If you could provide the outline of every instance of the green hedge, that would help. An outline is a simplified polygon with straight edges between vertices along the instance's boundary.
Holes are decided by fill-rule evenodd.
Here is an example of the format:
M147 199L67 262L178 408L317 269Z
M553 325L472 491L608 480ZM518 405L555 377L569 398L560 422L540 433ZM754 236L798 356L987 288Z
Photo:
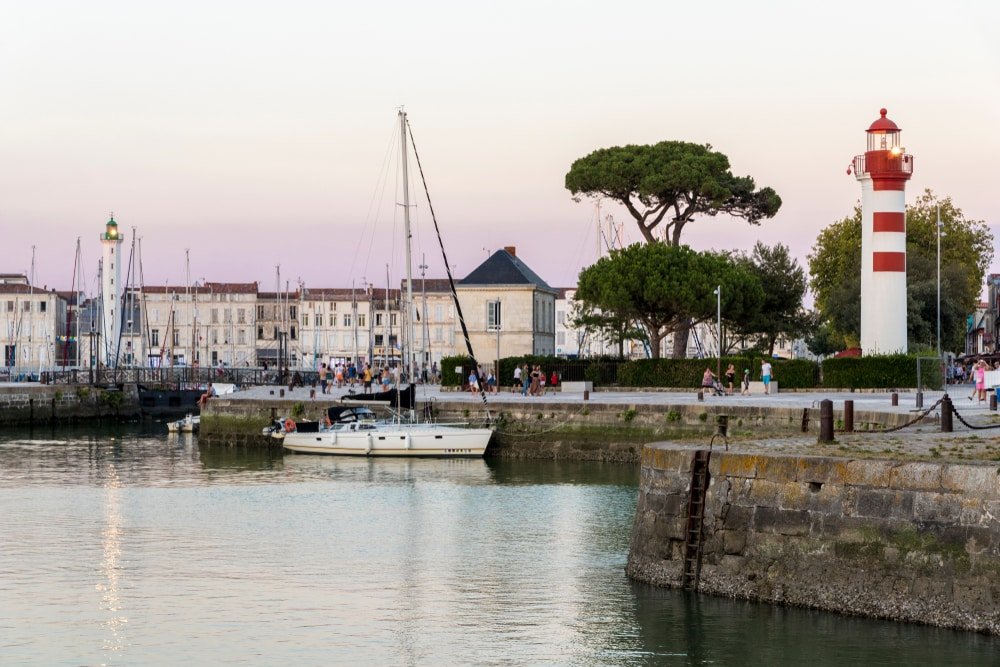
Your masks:
M700 359L680 359L636 360L625 363L618 373L618 386L641 387L669 387L692 388L700 387L706 367L716 373L717 362L715 358ZM806 360L772 360L772 374L779 387L789 388L814 388L819 386L819 366L813 362ZM744 368L750 370L752 380L760 380L763 357L723 357L721 366L722 376L730 363L734 365L736 372L734 386L738 387L742 380Z
M467 356L451 356L442 358L439 366L441 374L441 386L461 387L464 383L471 369L472 363L471 358ZM461 367L463 370L461 374L455 372L456 367Z
M705 368L716 370L716 359L650 359L627 361L605 358L583 359L566 359L557 357L528 355L501 359L499 380L502 386L512 384L514 365L540 366L548 378L555 371L563 381L592 381L595 387L655 387L696 388L700 386ZM819 364L806 360L771 360L774 379L782 389L805 389L827 387L835 389L870 388L917 388L916 357L893 355L855 358L830 358ZM440 364L443 386L461 386L467 378L472 361L466 356L443 357ZM750 368L752 380L759 381L762 356L735 356L722 358L722 371L732 362L736 370L736 387L742 381L743 369ZM925 388L939 389L941 385L939 366L936 359L922 359L921 364L921 378ZM464 368L461 375L454 373L457 366ZM485 372L491 364L487 362L482 365Z
M822 371L823 385L830 388L842 388L846 389L865 388L887 389L898 388L914 388L918 387L917 376L917 358L905 355L887 355L853 358L832 358L822 361ZM921 359L921 382L925 388L940 389L942 385L940 367L937 359Z

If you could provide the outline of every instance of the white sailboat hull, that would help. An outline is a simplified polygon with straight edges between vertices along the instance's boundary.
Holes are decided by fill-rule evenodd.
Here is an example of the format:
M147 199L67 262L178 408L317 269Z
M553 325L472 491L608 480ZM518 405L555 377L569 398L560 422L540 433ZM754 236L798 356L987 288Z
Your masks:
M283 448L298 453L365 456L411 457L482 457L492 434L492 429L461 428L430 424L426 425L383 425L367 430L337 430L315 433L285 433L283 440Z

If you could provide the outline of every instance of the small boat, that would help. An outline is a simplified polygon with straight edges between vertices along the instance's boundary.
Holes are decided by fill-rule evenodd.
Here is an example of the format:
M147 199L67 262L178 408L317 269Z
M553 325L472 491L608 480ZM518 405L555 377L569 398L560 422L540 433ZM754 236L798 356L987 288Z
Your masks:
M176 421L169 422L167 425L169 433L194 433L198 432L200 423L200 415L195 415L187 414L184 418Z
M489 428L474 428L448 424L377 421L371 409L355 406L335 406L328 409L327 418L317 430L300 431L297 424L290 420L283 422L280 436L275 429L271 436L281 438L284 449L297 453L341 455L408 457L482 457L494 431Z

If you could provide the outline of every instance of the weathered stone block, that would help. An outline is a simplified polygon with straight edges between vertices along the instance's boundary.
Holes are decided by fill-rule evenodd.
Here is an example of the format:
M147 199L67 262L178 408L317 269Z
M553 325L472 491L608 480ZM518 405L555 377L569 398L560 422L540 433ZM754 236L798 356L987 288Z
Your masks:
M909 462L891 469L889 483L890 488L915 490L936 491L941 490L942 471L945 466L941 464L916 462Z
M900 491L877 489L862 489L858 495L857 502L857 512L859 516L886 519L903 519L908 520L913 517L914 491Z
M915 520L919 522L925 521L936 522L957 522L962 512L962 504L958 496L953 493L940 493L926 492L915 494L914 499L913 511Z
M772 533L789 536L804 536L810 534L811 518L809 512L805 510L789 510L767 507L757 507L754 512L753 523L753 530L761 532Z
M868 459L848 461L844 466L842 484L853 486L871 486L883 488L888 488L893 468L899 465L895 462Z
M722 532L723 540L723 550L725 554L730 555L741 554L746 547L747 537L746 531L741 531L727 530Z
M753 516L753 509L749 507L734 505L729 505L722 515L724 530L743 530L749 527Z
M977 496L984 499L1000 498L1000 468L994 465L948 465L943 468L941 483L943 489Z

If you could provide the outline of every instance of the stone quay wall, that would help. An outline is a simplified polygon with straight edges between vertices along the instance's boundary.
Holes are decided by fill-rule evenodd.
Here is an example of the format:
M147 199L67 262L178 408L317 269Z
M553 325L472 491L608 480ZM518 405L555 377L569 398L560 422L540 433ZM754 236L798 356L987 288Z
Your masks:
M25 385L0 386L0 424L18 425L101 419L131 419L140 415L138 393L135 385L126 385L122 391L86 386L52 385Z
M597 400L570 403L539 400L503 400L501 396L490 399L491 415L497 419L495 434L487 451L487 456L498 457L605 461L638 464L644 443L669 439L678 439L707 443L716 429L716 417L721 414L729 416L729 435L734 438L794 436L805 433L818 435L819 409L696 404L658 405L642 404L628 405L601 403ZM257 399L219 397L212 399L202 413L200 440L210 444L274 447L275 440L259 438L260 432L272 419L295 415L297 419L319 420L330 402L297 390L294 394ZM439 422L478 422L484 417L481 404L460 401L434 400L430 407ZM854 419L859 428L874 425L889 427L904 423L910 416L902 414L857 411Z
M699 591L731 597L1000 634L1000 468L995 464L958 464L716 452L711 453L704 519ZM681 587L693 450L659 442L646 448L642 457L639 498L626 572L635 579L666 587Z

